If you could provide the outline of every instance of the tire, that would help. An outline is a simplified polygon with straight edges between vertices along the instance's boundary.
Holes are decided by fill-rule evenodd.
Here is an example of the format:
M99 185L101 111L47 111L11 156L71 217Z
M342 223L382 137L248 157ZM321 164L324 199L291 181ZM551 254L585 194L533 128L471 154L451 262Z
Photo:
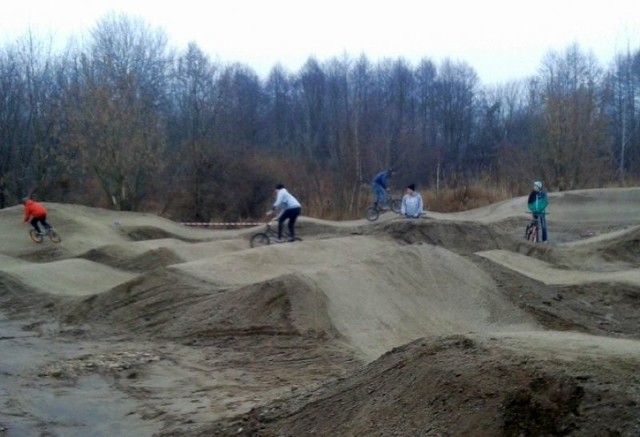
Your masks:
M399 214L401 213L402 201L401 199L393 199L391 202L391 208L395 213Z
M48 235L50 239L53 243L59 243L61 242L61 238L59 234L53 229L50 229L48 233Z
M268 235L265 233L257 233L252 236L250 240L250 246L251 248L263 246L268 245L270 244L270 240Z
M538 228L535 226L531 226L529 230L528 229L528 234L527 238L529 242L536 243L539 241L538 232Z
M36 243L42 243L43 241L43 236L38 233L35 229L30 229L29 234L31 239Z
M366 219L371 222L376 221L379 217L380 212L379 211L376 207L372 206L371 206L366 209Z

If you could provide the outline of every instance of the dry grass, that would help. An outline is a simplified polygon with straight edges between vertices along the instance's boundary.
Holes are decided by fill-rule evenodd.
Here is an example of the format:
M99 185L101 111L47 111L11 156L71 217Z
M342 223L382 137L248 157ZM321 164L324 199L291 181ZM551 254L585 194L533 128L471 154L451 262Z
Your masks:
M510 187L502 187L490 186L479 184L475 184L451 188L446 188L442 189L437 193L434 191L427 191L421 193L423 197L427 210L442 212L453 212L469 210L512 198L523 193L514 193Z

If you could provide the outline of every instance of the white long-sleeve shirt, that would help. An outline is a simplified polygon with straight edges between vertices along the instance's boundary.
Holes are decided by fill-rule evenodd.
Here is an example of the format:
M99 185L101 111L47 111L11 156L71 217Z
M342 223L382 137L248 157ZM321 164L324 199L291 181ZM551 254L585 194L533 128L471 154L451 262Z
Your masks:
M423 202L422 198L420 194L416 192L410 194L405 194L402 201L401 209L401 213L406 216L416 218L420 217L423 211Z
M284 210L300 207L302 206L297 199L292 195L284 188L277 191L278 193L275 202L273 205L274 210L282 206Z

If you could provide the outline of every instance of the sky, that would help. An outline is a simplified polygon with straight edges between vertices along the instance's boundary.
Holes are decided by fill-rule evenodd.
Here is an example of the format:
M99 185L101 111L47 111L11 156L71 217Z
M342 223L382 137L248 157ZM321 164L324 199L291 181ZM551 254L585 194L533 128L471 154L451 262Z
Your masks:
M183 50L193 41L214 60L226 63L239 62L249 66L264 78L277 63L294 73L312 56L321 61L346 55L357 57L364 53L373 62L386 58L404 58L415 66L425 57L439 64L445 58L468 63L477 72L483 84L495 84L524 78L536 74L545 55L551 51L563 51L573 43L594 54L603 67L607 67L617 54L640 49L640 0L579 1L573 0L539 0L535 2L518 0L367 0L211 0L207 1L117 0L4 0L0 6L0 43L9 43L31 32L37 36L52 37L59 43L87 35L97 22L111 12L128 14L165 31L172 46Z

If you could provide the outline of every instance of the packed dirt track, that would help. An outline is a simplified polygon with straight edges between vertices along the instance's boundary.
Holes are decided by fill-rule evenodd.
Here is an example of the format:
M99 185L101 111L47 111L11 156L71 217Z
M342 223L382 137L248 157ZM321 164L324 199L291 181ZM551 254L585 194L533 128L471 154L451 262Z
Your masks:
M640 436L640 191L640 187L551 193L549 215L550 243L533 245L524 241L526 198L518 198L468 212L451 214L428 213L425 219L405 220L389 212L376 221L332 222L303 217L297 229L304 241L250 249L249 237L261 229L214 230L188 227L148 214L118 212L67 204L47 204L50 220L62 237L62 243L32 243L21 220L21 206L0 210L0 351L0 435L13 436L304 436L500 436Z

